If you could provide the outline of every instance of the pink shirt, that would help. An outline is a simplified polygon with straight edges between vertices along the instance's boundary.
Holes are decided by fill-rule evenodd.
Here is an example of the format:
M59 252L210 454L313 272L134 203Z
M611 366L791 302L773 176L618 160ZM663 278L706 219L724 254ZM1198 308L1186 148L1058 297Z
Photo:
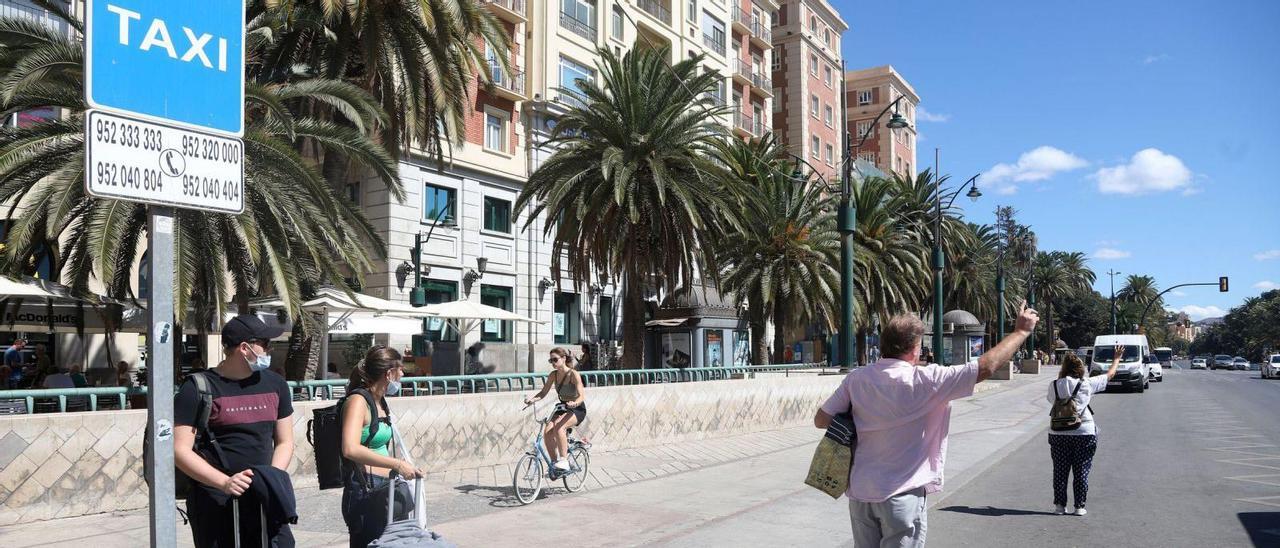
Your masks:
M927 494L940 491L943 483L943 470L950 416L950 401L972 395L977 379L978 368L976 362L960 366L916 366L897 359L886 358L866 367L850 372L837 390L822 406L822 410L832 416L849 410L852 401L852 414L857 431L858 441L847 497L866 502L882 502L897 494L924 486Z

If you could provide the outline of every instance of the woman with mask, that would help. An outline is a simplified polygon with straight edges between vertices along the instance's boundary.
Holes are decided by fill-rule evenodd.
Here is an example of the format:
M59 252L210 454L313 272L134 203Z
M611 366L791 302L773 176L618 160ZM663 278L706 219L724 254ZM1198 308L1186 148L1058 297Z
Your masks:
M388 521L388 484L391 471L407 479L421 478L423 473L407 461L393 458L388 448L393 435L385 396L394 396L400 392L403 373L403 361L400 353L390 347L378 346L369 350L360 364L353 369L341 409L341 451L344 461L344 486L341 510L349 532L349 543L352 548L363 548L383 534ZM397 507L397 518L403 518L409 509Z

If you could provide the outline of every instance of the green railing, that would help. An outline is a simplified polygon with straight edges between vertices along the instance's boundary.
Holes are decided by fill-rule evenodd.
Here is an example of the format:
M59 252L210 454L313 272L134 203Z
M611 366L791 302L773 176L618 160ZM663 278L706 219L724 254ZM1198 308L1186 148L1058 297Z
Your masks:
M737 366L713 368L614 370L582 372L584 384L589 387L691 382L752 378L759 374L781 374L787 376L800 371L820 374L839 370L824 363ZM91 388L22 390L0 390L0 414L29 414L38 412L96 411L100 409L125 409L130 396L146 396L147 387L97 387ZM548 372L478 375L403 377L401 396L418 396L494 392L530 391L542 389ZM336 399L345 394L347 379L288 381L295 401Z

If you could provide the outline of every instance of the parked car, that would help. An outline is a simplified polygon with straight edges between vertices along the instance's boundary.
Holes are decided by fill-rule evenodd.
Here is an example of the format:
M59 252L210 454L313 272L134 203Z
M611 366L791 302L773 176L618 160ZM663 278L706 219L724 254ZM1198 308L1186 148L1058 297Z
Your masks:
M1272 354L1262 363L1261 376L1264 378L1274 378L1280 375L1280 354Z
M1114 346L1123 345L1123 352L1120 365L1115 376L1108 383L1108 387L1126 387L1141 394L1149 385L1149 366L1145 357L1153 353L1145 335L1126 334L1128 335L1102 335L1096 336L1090 369L1092 375L1101 374L1109 368L1115 353Z
M1232 368L1236 370L1249 370L1250 366L1250 362L1246 359L1238 356L1232 359Z
M1163 366L1158 355L1154 354L1147 356L1146 360L1149 370L1148 375L1148 379L1155 382L1163 382Z
M1196 357L1191 362L1190 369L1208 369L1208 363L1206 359L1201 357Z
M1216 355L1211 363L1211 367L1213 370L1222 369L1233 369L1233 360L1231 356L1223 354L1220 355Z

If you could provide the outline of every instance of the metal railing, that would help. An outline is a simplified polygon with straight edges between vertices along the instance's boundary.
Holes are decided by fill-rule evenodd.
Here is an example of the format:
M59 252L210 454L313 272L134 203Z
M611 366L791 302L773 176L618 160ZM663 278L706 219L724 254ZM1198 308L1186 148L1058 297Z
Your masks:
M750 25L752 34L758 37L763 41L767 43L771 42L771 31L769 25L762 21L758 21Z
M726 52L726 45L723 36L718 37L713 35L703 33L703 41L706 46L710 48L718 54L724 56Z
M671 25L671 10L656 0L638 0L637 5L643 10L661 21L667 25Z
M524 95L525 83L525 79L524 72L517 70L505 71L498 62L490 62L490 75L495 86L505 89L522 96Z
M484 0L488 3L496 4L510 11L521 14L525 13L525 0Z
M771 81L770 77L763 73L759 72L754 64L741 59L736 59L735 73L748 79L753 86L771 92Z
M738 8L730 8L733 13L733 21L749 28L752 26L752 15L749 11Z
M576 34L594 42L596 40L597 32L596 27L592 24L584 22L566 13L560 12L560 24Z
M746 131L753 136L758 136L755 132L755 125L751 116L741 111L734 111L734 121L735 127Z
M710 368L612 370L581 372L587 387L615 386L744 379L766 374L780 374L788 377L795 373L822 374L838 371L825 362L818 363L734 366ZM127 409L129 397L146 396L149 390L145 387L103 387L64 389L0 390L0 414L32 414L38 412L65 412ZM480 375L402 377L402 396L421 396L491 392L505 392L539 390L545 382L548 372ZM346 379L287 381L295 401L338 399L345 394Z

